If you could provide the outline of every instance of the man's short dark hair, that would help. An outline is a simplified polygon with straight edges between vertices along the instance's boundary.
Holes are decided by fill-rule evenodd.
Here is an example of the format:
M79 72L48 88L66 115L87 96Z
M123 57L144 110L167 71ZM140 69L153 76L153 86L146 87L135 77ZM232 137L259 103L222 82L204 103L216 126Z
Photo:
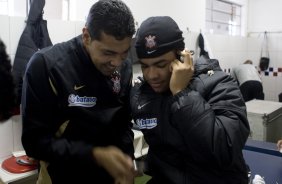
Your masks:
M12 111L15 106L15 92L14 83L11 71L11 62L7 53L6 52L6 48L4 44L0 38L0 86L0 121L6 120L12 116Z
M135 32L135 28L134 19L132 14L130 10L125 3L119 0L100 0L92 6L88 15L86 25L90 34L92 40L100 40L102 32L115 37L116 39L121 40L127 37L132 37Z

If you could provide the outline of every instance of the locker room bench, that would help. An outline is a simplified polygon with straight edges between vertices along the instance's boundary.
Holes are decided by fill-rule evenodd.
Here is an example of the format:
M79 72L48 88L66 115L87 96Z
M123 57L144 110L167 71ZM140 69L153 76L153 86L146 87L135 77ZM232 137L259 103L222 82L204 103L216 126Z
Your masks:
M243 153L246 163L249 165L251 172L252 178L257 174L263 177L266 183L267 184L282 184L282 154L278 150L277 152L276 144L274 143L249 139L246 144L244 148Z

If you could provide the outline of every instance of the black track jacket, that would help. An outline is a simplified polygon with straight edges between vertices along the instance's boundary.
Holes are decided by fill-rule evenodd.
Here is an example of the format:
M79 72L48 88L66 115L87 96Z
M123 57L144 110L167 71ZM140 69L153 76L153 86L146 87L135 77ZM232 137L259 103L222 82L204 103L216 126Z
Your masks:
M133 157L134 152L133 143L133 135L129 104L129 95L131 86L132 74L132 69L129 61L125 61L120 71L120 93L115 93L118 82L111 85L112 79L103 75L96 69L89 56L86 52L82 44L82 36L79 36L69 41L46 48L38 52L31 58L26 71L23 84L22 105L23 127L22 142L27 155L49 163L48 170L53 183L67 184L68 183L113 183L112 179L106 171L100 167L96 165L92 155L92 149L96 146L104 146L113 145L121 148L124 152ZM62 135L55 135L59 128L65 121L67 126Z

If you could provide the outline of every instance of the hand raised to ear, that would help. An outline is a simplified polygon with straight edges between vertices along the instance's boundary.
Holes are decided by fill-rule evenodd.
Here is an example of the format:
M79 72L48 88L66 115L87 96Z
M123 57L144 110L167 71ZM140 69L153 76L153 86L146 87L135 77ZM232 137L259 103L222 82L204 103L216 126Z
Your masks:
M187 87L193 76L194 72L193 60L191 55L189 51L188 50L184 50L180 52L179 52L181 60L183 60L183 62L181 62L178 60L177 59L172 62L171 65L171 71L172 73L170 81L170 89L173 95L174 95L182 90Z

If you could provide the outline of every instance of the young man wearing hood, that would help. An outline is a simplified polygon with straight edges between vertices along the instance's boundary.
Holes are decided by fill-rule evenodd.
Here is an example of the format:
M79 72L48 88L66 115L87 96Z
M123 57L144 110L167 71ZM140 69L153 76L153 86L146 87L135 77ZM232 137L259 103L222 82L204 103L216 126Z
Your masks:
M222 71L217 60L201 57L193 64L190 52L184 49L184 39L181 31L175 21L171 17L164 16L160 17L150 17L142 23L138 31L136 45L136 51L139 58L144 79L141 83L135 85L131 97L131 104L134 120L142 132L149 147L147 158L148 171L152 178L148 183L153 184L165 183L174 184L182 184L186 183L193 184L207 183L220 184L242 184L248 182L246 165L243 156L242 151L249 134L249 127L244 100L234 79Z

